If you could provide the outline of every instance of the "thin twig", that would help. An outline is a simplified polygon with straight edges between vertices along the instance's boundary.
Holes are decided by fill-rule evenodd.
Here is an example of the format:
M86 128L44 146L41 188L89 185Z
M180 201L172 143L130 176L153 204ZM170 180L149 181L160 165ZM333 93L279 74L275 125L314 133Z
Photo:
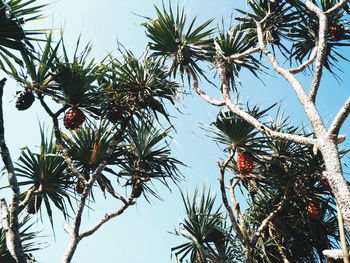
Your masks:
M85 231L80 234L80 238L84 238L93 234L97 231L100 227L111 219L116 217L122 214L129 206L134 204L133 199L134 198L129 198L124 205L114 212L105 215L96 225Z

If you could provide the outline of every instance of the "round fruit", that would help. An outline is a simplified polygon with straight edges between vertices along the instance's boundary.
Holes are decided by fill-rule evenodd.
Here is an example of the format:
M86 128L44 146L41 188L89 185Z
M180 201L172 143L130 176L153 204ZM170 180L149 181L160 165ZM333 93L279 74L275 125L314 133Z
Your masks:
M65 128L73 130L78 128L82 125L85 120L85 116L83 112L79 109L76 107L72 107L66 114L64 117L64 124Z
M321 218L322 214L322 212L320 208L316 203L312 202L310 202L307 207L307 211L311 217L311 218L316 219L317 219L317 220Z
M248 175L253 172L254 166L253 156L248 153L244 152L239 152L237 158L237 166L238 170L241 175Z
M137 198L139 198L141 195L143 191L143 187L142 184L137 184L139 185L135 185L133 188L132 193L132 197Z
M19 94L15 105L18 110L22 111L28 109L33 103L35 99L33 92L26 88L27 89L22 90Z

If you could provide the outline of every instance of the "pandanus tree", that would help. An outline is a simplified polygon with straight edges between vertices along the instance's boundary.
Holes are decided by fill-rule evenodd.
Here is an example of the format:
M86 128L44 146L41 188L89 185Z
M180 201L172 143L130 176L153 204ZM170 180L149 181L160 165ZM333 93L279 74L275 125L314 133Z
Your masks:
M220 142L227 141L229 157L219 164L222 201L228 212L233 227L245 247L247 260L251 262L271 262L272 258L278 262L305 262L312 262L323 257L321 251L331 246L332 237L327 236L328 231L324 226L323 237L312 236L317 228L312 220L326 219L325 223L334 222L335 202L339 208L339 218L344 220L346 225L350 227L350 191L342 170L341 153L337 145L345 140L345 135L338 135L350 111L350 98L346 98L344 104L328 126L316 104L323 73L325 69L338 78L339 61L347 59L344 53L348 44L348 1L281 1L255 0L247 2L248 10L235 10L240 14L234 19L238 22L225 31L213 29L210 25L210 19L197 27L195 19L188 21L184 10L178 8L174 10L171 6L156 10L157 17L144 24L149 41L149 46L154 56L163 58L170 62L173 75L179 73L183 78L187 77L195 92L206 102L212 105L226 108L213 125L221 131L221 135L215 134L214 139ZM243 108L239 102L239 76L244 69L248 69L255 77L262 78L258 72L272 70L288 83L298 99L310 124L311 132L307 133L294 128L264 122L256 112ZM206 78L203 67L207 63L218 75L218 96L210 97L200 86L199 78ZM242 215L234 195L234 188L238 185L244 185L250 193L250 219ZM286 219L292 216L283 208L287 202L292 202L290 206L299 216L300 225L294 224L294 229L303 229L306 236L293 237L293 231ZM311 234L304 254L300 253L302 259L298 260L297 249L286 240L303 240ZM256 254L259 247L254 247L265 238L265 242L270 242L269 252L265 246L260 249L265 255L257 259ZM227 169L233 169L238 173L227 187L224 175ZM310 72L311 84L309 88L298 77L298 73ZM271 189L265 187L273 174L281 174L272 185ZM329 194L325 196L317 194L317 189L324 193L320 181L327 185ZM238 119L246 124L240 126L224 128L225 124L234 124ZM229 205L226 194L226 189L230 190L234 209ZM252 161L260 165L259 170L252 170ZM271 213L262 213L255 210L260 206ZM279 222L275 226L271 223L278 213ZM344 246L344 257L348 257L346 251ZM181 54L187 59L179 59ZM263 59L267 59L267 63L262 64ZM266 199L260 196L265 192ZM282 151L272 153L273 149ZM277 237L273 231L280 232ZM272 173L269 177L264 173ZM254 231L250 228L255 224ZM243 89L245 83L240 83ZM243 136L240 132L247 132ZM234 159L237 152L238 158Z
M13 164L5 143L2 108L0 108L0 132L1 152L13 192L13 196L10 206L2 199L2 225L6 235L7 249L15 262L26 262L26 251L21 241L18 219L19 211L26 211L31 214L44 213L44 206L52 224L52 209L59 209L66 218L73 218L64 228L71 238L61 262L70 262L80 241L93 234L109 220L120 215L140 198L159 197L154 181L159 181L169 188L169 181L176 182L182 177L177 167L183 163L170 155L168 130L157 128L155 124L164 120L171 126L167 105L175 104L180 85L176 82L178 75L184 83L189 83L204 101L221 109L218 118L208 130L216 142L225 145L226 159L219 162L220 195L229 220L226 224L223 213L213 208L213 200L204 194L200 201L184 198L188 220L183 224L184 230L174 232L192 240L173 249L181 261L189 255L192 262L313 262L322 259L324 250L337 247L336 205L339 219L344 219L346 226L350 226L350 191L342 172L341 153L337 145L346 139L339 132L350 112L349 97L328 127L318 110L316 102L324 68L338 78L339 60L348 60L343 53L348 44L349 31L347 27L348 5L346 0L287 1L256 0L248 1L248 10L235 10L240 14L234 26L213 28L211 18L198 26L195 18L189 21L184 9L168 7L156 8L156 17L143 24L149 42L145 53L140 58L122 47L118 47L119 56L108 55L101 63L89 58L91 44L82 47L79 38L72 56L62 37L57 40L48 32L45 40L34 46L30 37L33 32L21 29L24 21L37 18L36 12L42 7L28 7L33 1L1 1L0 24L7 33L0 37L1 68L22 86L15 105L18 110L26 110L34 103L39 103L52 121L52 137L42 130L41 147L39 152L25 147L17 163ZM287 125L285 120L272 122L265 120L271 108L243 107L239 100L241 72L246 70L262 80L261 72L272 70L286 80L296 95L308 119L310 132ZM81 229L82 214L100 191L121 202L121 206L85 230ZM248 209L242 213L235 191L239 186L247 196ZM202 79L217 87L218 96L211 97L200 87ZM298 73L311 72L311 85L308 89L297 78ZM218 80L210 79L205 64L218 76ZM232 173L230 180L224 179L228 171ZM5 79L0 82L1 92L5 84ZM125 189L126 197L119 193ZM233 206L228 202L227 191ZM263 58L269 62L262 65Z
M100 67L92 60L87 62L90 45L85 45L80 53L78 40L72 60L70 59L63 40L54 45L49 34L42 53L37 56L39 60L27 58L26 63L29 71L18 74L12 71L12 76L23 85L30 83L33 92L46 112L52 118L53 134L49 142L43 134L40 154L25 149L19 161L16 175L27 178L20 181L20 185L29 186L23 189L23 204L29 213L41 212L41 199L44 203L52 224L52 204L61 211L66 218L73 217L73 224L64 228L70 236L71 240L61 262L70 262L80 240L91 235L109 220L123 213L125 209L135 204L142 195L148 199L151 195L160 198L158 191L153 185L153 180L158 180L169 188L169 179L175 183L182 177L177 167L183 163L170 155L168 136L172 129L163 130L154 123L154 119L164 117L169 120L164 104L164 100L174 101L177 91L178 85L168 80L168 73L159 61L146 57L137 60L130 51L122 51L122 62L110 56ZM87 200L93 201L99 192L93 190L98 188L122 203L120 208L108 214L89 229L82 231L80 225ZM123 188L129 189L127 198L120 194ZM47 102L47 98L52 98L57 105ZM74 208L71 200L75 200L78 205ZM63 49L63 55L59 54L60 50L58 46ZM58 119L64 114L63 123ZM62 130L62 123L67 131Z
M145 54L139 58L135 57L132 52L123 48L119 49L118 59L110 54L100 64L89 58L91 44L82 46L79 38L71 56L62 37L56 40L52 32L48 32L44 40L35 44L37 48L28 51L17 48L21 53L20 65L15 67L8 61L9 69L1 67L24 88L18 94L15 105L18 110L23 111L31 107L33 103L38 103L52 121L52 127L40 128L41 140L39 151L24 147L18 161L13 163L3 145L1 151L14 193L9 212L6 202L2 199L2 228L6 234L6 244L3 249L6 256L12 258L10 262L27 262L31 247L26 246L27 235L20 231L18 220L19 213L26 213L36 217L46 213L53 228L54 224L53 209L61 211L67 223L64 228L71 238L61 261L70 263L78 244L82 239L91 235L112 218L119 216L128 208L135 204L139 198L160 198L157 181L170 189L170 182L177 183L182 177L178 167L183 163L170 155L170 129L161 128L160 121L164 119L171 125L166 106L166 100L174 105L180 85L169 80L169 72L162 61ZM85 230L81 230L82 217L85 210L90 209L97 195L101 193L122 203L117 210L109 212L94 225ZM10 1L6 7L16 9L17 19L21 17L20 9L33 2ZM15 39L28 49L34 47L23 45L29 39ZM24 14L35 13L39 7L28 10ZM4 138L3 120L1 119L1 138ZM2 89L6 80L1 81ZM13 218L17 221L17 225L12 222Z
M189 208L189 200L185 198L186 217L180 225L180 230L175 232L176 235L187 238L190 242L172 248L175 255L182 263L186 258L193 262L324 262L325 258L323 254L324 250L338 249L341 245L335 200L327 183L321 176L324 167L324 163L319 153L315 154L310 147L299 145L292 142L285 142L273 140L256 131L249 123L226 109L218 114L217 119L209 126L205 128L212 139L224 147L224 153L230 152L224 161L219 162L220 186L222 200L227 216L220 210L213 211L214 201L209 192L207 196L203 193L199 204L192 200L192 205L208 211L200 211L193 212ZM294 127L284 118L279 115L275 121L263 121L263 117L267 114L268 110L261 110L257 107L247 107L247 111L273 130L286 131L292 134L311 136L299 128ZM208 232L215 231L219 226L222 232L220 241L227 250L225 254L226 261L219 260L220 248L214 243L201 237L202 233L193 229L209 229ZM194 221L193 217L208 219L220 218L212 226L205 220ZM238 202L237 192L243 192L247 198L247 202ZM190 243L193 251L201 251L202 258L190 256ZM349 241L349 236L347 232L345 238ZM228 190L230 198L225 197ZM250 155L240 156L243 152ZM242 207L246 207L243 212ZM235 243L235 247L230 246ZM228 181L229 185L224 184Z

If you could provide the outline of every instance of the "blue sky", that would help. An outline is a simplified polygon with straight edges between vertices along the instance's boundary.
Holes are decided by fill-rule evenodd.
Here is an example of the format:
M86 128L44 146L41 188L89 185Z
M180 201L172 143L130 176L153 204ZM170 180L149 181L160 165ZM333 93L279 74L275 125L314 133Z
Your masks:
M80 243L72 263L112 262L134 263L145 262L160 263L171 262L169 249L183 241L168 233L177 226L185 214L178 188L173 185L172 193L160 185L159 192L164 201L153 199L150 205L144 199L140 199L136 206L130 208L122 215L106 224L93 236L86 238ZM109 51L114 50L118 41L136 54L141 54L147 42L143 27L139 26L145 20L131 13L154 17L154 4L160 6L162 1L150 0L102 0L98 1L90 0L57 0L45 8L45 19L36 22L36 27L56 28L57 35L63 27L66 45L73 48L78 35L81 34L83 42L92 41L94 47L92 54L98 60L103 58ZM173 112L176 117L173 121L177 130L174 136L173 154L190 167L181 169L186 179L180 185L180 189L192 191L206 182L214 191L218 191L218 170L215 162L223 156L219 148L207 139L203 131L198 128L200 123L210 124L219 109L209 106L194 94L185 97L178 103L183 115ZM16 112L14 108L14 91L18 88L14 82L9 81L4 99L6 130L8 145L13 152L13 159L17 159L20 147L27 145L32 147L39 144L38 129L38 121L50 123L38 104L24 112ZM273 73L263 76L264 83L254 79L249 73L242 73L241 100L267 106L282 99L282 104L291 115L291 119L297 123L306 122L303 113L287 83ZM42 230L43 240L49 243L48 247L35 254L39 262L46 263L60 262L69 237L63 230L63 218L58 212L55 216L55 239L53 238L49 223L44 216L34 225L38 230ZM232 0L190 0L182 0L179 6L184 6L189 17L198 16L198 21L215 18L214 24L221 23L221 17L228 23L233 8L238 7ZM343 101L350 96L350 90L346 82L339 84L327 73L320 91L318 107L327 120L335 115ZM107 212L115 210L120 204L108 198L99 197L93 211L86 213L83 218L84 222L82 229L92 225ZM309 85L310 80L308 76L302 76L304 85ZM349 134L349 120L342 132ZM345 74L341 75L345 77L349 67L344 66ZM200 84L205 88L210 87L204 82ZM245 1L241 1L240 8L244 8ZM38 1L38 3L47 3L47 1Z

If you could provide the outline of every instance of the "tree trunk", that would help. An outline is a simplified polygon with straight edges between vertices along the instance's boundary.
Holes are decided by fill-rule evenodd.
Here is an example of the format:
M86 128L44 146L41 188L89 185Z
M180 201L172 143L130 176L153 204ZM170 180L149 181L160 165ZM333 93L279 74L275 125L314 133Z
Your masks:
M327 138L321 138L323 139L318 139L320 147L321 152L324 160L326 170L324 175L328 181L334 195L337 201L339 207L344 219L346 225L350 230L350 191L346 181L343 176L342 168L340 159L337 147L335 143L331 140Z
M78 244L80 240L78 237L72 237L67 247L63 257L61 261L61 263L70 263L76 250Z

